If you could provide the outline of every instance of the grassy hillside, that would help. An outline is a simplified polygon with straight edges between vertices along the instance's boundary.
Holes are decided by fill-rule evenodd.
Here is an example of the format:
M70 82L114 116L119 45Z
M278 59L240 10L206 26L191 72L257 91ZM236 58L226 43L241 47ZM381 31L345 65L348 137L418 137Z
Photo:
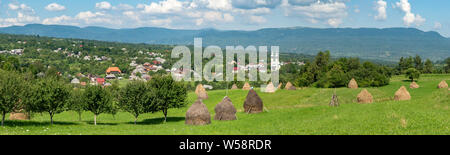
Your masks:
M239 120L223 122L212 120L212 124L205 126L188 126L184 124L184 116L189 106L182 108L169 110L168 123L163 123L162 113L146 114L141 116L137 125L133 125L133 116L127 113L121 112L113 118L110 114L102 114L97 118L99 125L93 126L93 115L87 112L83 114L83 119L80 123L75 112L67 112L54 116L55 125L49 126L49 114L34 114L31 121L6 121L5 127L0 129L0 135L21 134L69 134L73 135L86 134L161 134L165 135L180 134L251 134L264 135L281 134L285 135L308 134L370 134L439 134L450 135L450 91L446 89L437 89L437 85L442 79L450 83L450 75L424 75L418 83L422 88L412 90L408 88L412 97L412 101L393 101L393 96L396 90L402 85L409 86L409 82L402 76L394 77L390 85L378 88L368 88L369 92L374 96L375 104L356 104L356 96L362 89L354 90L343 88L336 89L341 105L340 107L329 107L328 104L335 89L306 88L294 91L280 90L273 94L258 92L264 103L266 112L251 115L243 113L243 104L247 91L237 90L229 91L228 95L238 110L237 116ZM214 107L226 94L226 90L208 91L210 99L204 101L210 111L212 119L214 116ZM196 97L194 93L189 93L189 103L193 103Z

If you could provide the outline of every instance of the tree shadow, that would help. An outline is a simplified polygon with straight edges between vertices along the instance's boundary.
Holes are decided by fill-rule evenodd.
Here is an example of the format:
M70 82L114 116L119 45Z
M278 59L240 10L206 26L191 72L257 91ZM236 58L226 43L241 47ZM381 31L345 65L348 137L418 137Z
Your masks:
M137 125L153 125L160 124L164 123L164 119L163 117L161 118L157 118L145 119L145 120L136 122ZM185 117L167 117L167 122L175 122L184 121L185 119ZM134 124L134 122L129 122L126 124Z
M39 122L35 121L19 120L5 120L4 125L5 126L13 127L18 126L50 126L51 124L51 122L49 121ZM69 122L59 121L54 121L53 124L56 125L78 125L78 123Z
M97 122L97 125L105 125L114 126L119 124L117 123L111 123ZM94 125L94 121L84 121L85 123L90 125Z
M414 81L409 80L402 80L402 82L413 82ZM417 80L413 80L415 81L414 82L417 82Z

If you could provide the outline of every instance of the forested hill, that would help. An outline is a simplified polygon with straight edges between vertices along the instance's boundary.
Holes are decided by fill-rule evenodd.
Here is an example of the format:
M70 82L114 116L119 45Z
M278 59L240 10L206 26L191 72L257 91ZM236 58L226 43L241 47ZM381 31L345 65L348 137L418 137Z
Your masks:
M193 44L194 37L203 37L203 46L214 45L223 46L232 45L253 45L257 46L262 45L269 46L276 45L280 46L282 52L311 54L315 54L319 51L323 51L328 50L332 51L334 56L347 56L358 57L366 59L385 60L397 61L399 57L414 56L417 54L425 58L429 58L433 60L439 60L450 57L450 39L442 36L436 32L426 32L412 28L388 28L384 29L368 28L329 28L325 29L300 27L290 28L270 28L253 31L223 31L211 29L193 30L180 30L150 27L130 29L111 29L99 27L89 27L81 28L72 26L46 25L33 24L29 25L0 28L0 33L17 34L36 35L63 38L73 38L120 42L133 43L164 44L178 44L189 45Z

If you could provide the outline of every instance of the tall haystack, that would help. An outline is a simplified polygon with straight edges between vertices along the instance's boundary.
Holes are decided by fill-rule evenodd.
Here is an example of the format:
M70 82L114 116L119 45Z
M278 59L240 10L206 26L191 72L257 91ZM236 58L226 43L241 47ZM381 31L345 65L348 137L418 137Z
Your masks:
M203 84L199 84L199 86L198 84L195 92L197 95L199 100L200 99L207 99L209 98L207 93L205 89L202 85Z
M350 82L348 84L348 88L354 89L358 89L358 85L355 79L353 77Z
M278 87L277 85L277 89L281 89L282 85L282 83L279 83Z
M250 90L251 88L250 84L247 82L246 82L243 87L242 90Z
M275 92L275 88L272 82L271 82L266 86L265 91L265 92L270 93L274 93Z
M358 94L357 99L358 103L372 103L373 101L373 96L366 90L368 89L364 89Z
M396 92L394 98L394 100L398 101L411 100L411 98L410 94L407 90L405 86L403 86L397 91Z
M448 88L448 85L445 80L444 80L440 82L438 86L438 88Z
M258 95L253 89L251 89L248 94L245 101L244 102L244 111L247 113L259 113L263 111L263 102L261 98Z
M198 84L196 88L195 93L198 95L200 91L206 91L202 84Z
M186 113L185 120L185 124L190 125L206 125L211 123L211 117L209 112L205 104L203 104L201 100L197 100L188 110Z
M216 105L215 110L215 115L214 120L236 120L236 114L237 110L236 109L232 103L232 102L228 96L226 96L220 103Z
M410 85L411 90L412 89L416 89L420 87L416 82L412 82Z
M237 90L238 88L236 84L233 84L231 90Z
M336 94L337 93L334 93L330 102L329 105L330 106L334 107L339 106L339 102L338 97Z

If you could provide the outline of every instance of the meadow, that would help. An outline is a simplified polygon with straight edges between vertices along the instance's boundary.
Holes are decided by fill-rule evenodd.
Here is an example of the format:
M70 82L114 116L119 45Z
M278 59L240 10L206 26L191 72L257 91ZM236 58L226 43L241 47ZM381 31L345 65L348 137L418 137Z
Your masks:
M93 126L93 114L89 112L83 113L81 122L75 112L70 111L55 115L55 125L50 125L48 113L36 113L32 115L32 119L27 121L5 121L5 127L0 127L0 135L117 135L376 135L450 135L450 91L446 89L438 89L437 86L440 81L445 80L450 84L450 75L422 75L418 82L420 89L409 89L410 82L403 76L394 76L389 85L376 88L366 88L374 97L375 102L371 104L357 104L356 97L362 88L356 89L340 88L334 89L312 88L303 88L295 90L279 90L273 94L256 91L264 102L265 112L257 114L247 114L243 112L243 103L248 92L243 90L220 90L208 91L209 99L203 101L207 106L213 119L215 105L221 101L225 95L229 96L237 110L237 121L212 121L211 125L199 126L184 125L186 111L196 99L196 94L190 91L187 106L182 108L169 110L167 122L165 124L162 112L145 114L139 117L138 124L134 125L134 118L130 113L120 112L115 116L108 114L101 114L97 119L98 126ZM402 85L406 86L412 97L411 101L393 101L394 94ZM339 98L340 106L336 107L327 106L335 90Z

